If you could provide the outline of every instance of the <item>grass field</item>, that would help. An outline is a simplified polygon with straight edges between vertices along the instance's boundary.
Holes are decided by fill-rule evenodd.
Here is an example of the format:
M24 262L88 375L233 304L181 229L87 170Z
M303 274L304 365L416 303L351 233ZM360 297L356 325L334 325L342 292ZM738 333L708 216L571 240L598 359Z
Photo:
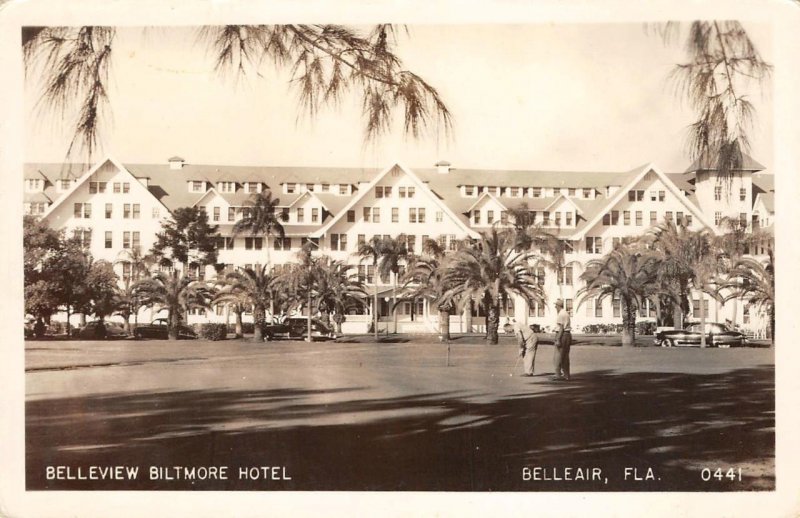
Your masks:
M480 336L452 340L448 362L447 346L429 337L401 337L375 344L366 336L335 342L275 342L258 344L245 341L120 341L116 342L36 341L26 342L26 443L28 489L150 489L551 491L555 490L694 491L765 490L774 488L774 350L769 348L717 349L608 348L594 338L579 339L572 353L573 382L551 382L552 346L539 347L535 378L520 378L515 370L517 348L507 336L498 346L487 346ZM66 466L72 469L131 464L142 469L133 480L47 480L47 466ZM147 476L151 467L228 467L228 479L181 480ZM282 467L280 480L239 478L239 468ZM600 469L601 480L564 480L595 469ZM734 474L734 480L714 478L713 473Z

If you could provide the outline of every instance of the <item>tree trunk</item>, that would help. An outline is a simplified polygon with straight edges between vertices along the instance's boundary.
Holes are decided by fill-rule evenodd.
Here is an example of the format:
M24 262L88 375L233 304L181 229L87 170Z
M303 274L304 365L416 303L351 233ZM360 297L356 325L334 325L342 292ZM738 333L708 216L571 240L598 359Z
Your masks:
M128 314L124 316L124 329L126 333L130 334L131 330L130 318L131 314Z
M499 304L495 303L489 304L487 319L486 318L487 326L488 340L491 345L497 345L499 340L498 334L499 322Z
M621 301L623 313L622 347L635 347L635 322L636 318L635 311L631 304L622 299Z
M178 318L176 318L175 312L180 310L170 310L168 313L168 338L171 340L177 340L178 336Z
M396 301L397 278L397 274L393 274L393 279L392 302L393 326L393 333L397 335L398 319Z
M701 294L699 301L700 308L699 309L700 312L701 342L700 344L701 348L706 348L708 345L706 341L706 320L704 299Z
M374 288L373 313L373 324L374 338L376 342L378 339L378 315L379 311L378 304L378 296L377 275L377 271L375 280L374 278L375 283Z
M443 309L439 309L438 316L439 320L440 338L443 341L449 341L451 337L450 338L449 312Z
M263 333L264 314L264 309L258 305L254 305L254 336L253 340L256 342L262 342L264 338Z
M469 334L472 332L472 302L470 299L465 305L464 313L463 317L465 322L465 332Z
M80 316L80 323L81 327L84 327L86 325L87 321L87 317L85 313L81 311Z
M769 315L769 330L771 342L774 348L775 342L775 311L774 304L770 306L768 311Z
M235 326L235 338L239 339L243 338L242 312L240 309L234 312L236 317Z
M71 335L71 325L70 320L71 314L69 305L67 305L66 308L66 314L67 318L66 323L66 330L68 339Z
M307 334L306 341L310 343L312 340L312 302L311 291L309 287L307 300L308 302L308 311L307 330Z

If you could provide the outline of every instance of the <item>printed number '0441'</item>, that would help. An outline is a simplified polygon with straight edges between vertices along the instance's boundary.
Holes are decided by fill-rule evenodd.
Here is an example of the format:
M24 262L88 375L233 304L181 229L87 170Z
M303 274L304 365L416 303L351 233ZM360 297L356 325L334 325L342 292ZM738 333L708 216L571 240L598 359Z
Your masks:
M704 482L715 480L720 481L726 480L737 481L742 481L742 468L730 468L726 470L722 468L710 469L712 468L704 468L701 472L701 477Z

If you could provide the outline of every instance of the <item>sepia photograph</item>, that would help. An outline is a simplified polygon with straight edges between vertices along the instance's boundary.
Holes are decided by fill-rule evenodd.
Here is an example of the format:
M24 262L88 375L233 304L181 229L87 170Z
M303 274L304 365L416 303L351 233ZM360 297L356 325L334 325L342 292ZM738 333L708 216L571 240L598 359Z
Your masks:
M778 148L776 77L783 75L776 25L768 19L685 13L681 18L599 22L473 19L470 23L370 21L314 18L313 23L207 16L199 22L105 22L71 17L60 23L22 20L13 39L20 66L20 164L2 173L19 187L5 201L21 209L8 214L21 274L10 317L20 348L22 474L25 494L152 492L639 493L774 494L783 483L778 475L776 354L791 346L793 323L776 318L776 249L786 253L776 208L781 190L798 192ZM781 267L779 285L792 282L794 272Z

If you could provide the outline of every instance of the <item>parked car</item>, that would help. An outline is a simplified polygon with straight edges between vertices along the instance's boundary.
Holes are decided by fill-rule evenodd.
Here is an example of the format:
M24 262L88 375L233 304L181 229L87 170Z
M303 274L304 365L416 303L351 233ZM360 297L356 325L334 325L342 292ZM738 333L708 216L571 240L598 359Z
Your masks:
M700 323L693 323L687 325L685 329L681 330L667 330L659 331L655 336L655 345L664 347L683 346L699 347L701 344L701 337L703 329ZM704 332L706 337L706 346L724 348L733 347L741 347L747 344L745 335L737 331L729 329L726 325L718 323L706 323Z
M137 327L134 331L134 337L138 339L148 338L163 339L168 339L168 320L165 318L159 318L154 320L149 324ZM197 334L190 327L183 325L178 325L178 339L197 339Z
M306 339L308 332L308 317L304 316L296 316L283 319L276 319L271 323L265 325L263 334L266 340L272 340L281 338L290 339ZM312 318L311 329L312 340L321 340L334 338L334 332L327 324L316 318Z
M121 325L111 322L105 321L93 321L88 323L74 333L76 337L82 339L91 339L95 340L112 339L118 339L127 338L129 335Z

